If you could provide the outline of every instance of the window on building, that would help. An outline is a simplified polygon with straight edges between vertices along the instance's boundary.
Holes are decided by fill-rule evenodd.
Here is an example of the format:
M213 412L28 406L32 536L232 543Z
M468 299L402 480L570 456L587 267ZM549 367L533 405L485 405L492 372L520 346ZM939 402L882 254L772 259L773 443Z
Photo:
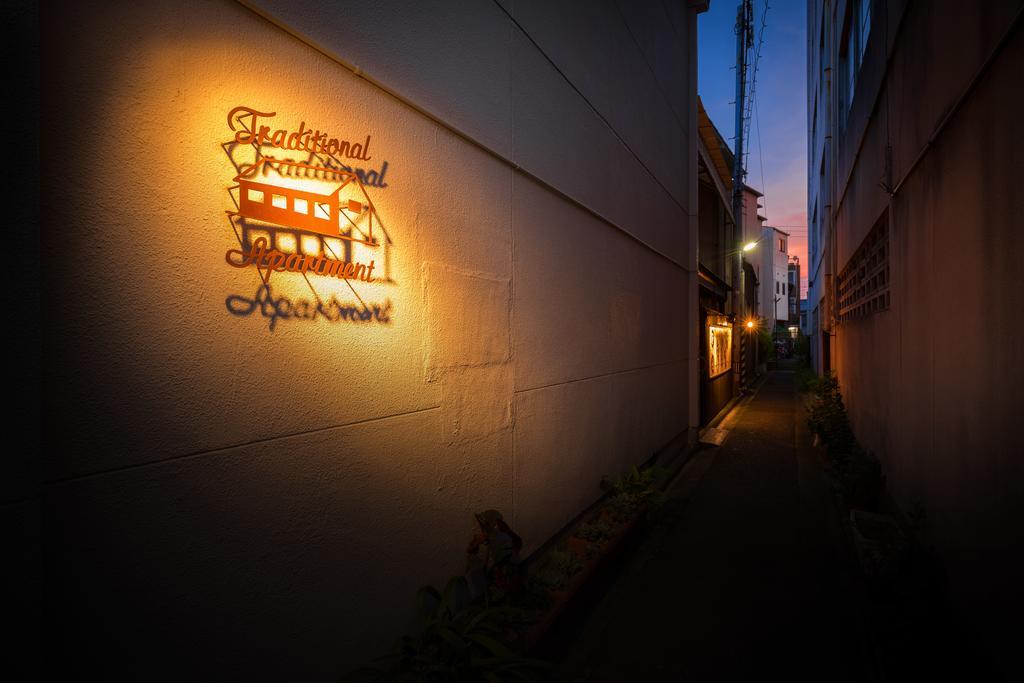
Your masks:
M857 18L858 38L858 62L862 62L867 43L868 37L870 33L871 15L871 4L872 0L857 0L858 20Z
M780 238L779 241L779 251L783 253L785 253L786 249L785 248L785 244L784 239Z
M818 99L815 95L813 102L813 111L811 119L812 130L811 131L811 143L810 147L812 152L816 149L817 135L818 104Z
M856 56L853 45L854 41L854 34L852 22L847 22L840 45L839 68L839 94L840 98L839 117L840 129L844 129L847 115L852 103L856 82Z
M819 63L822 68L826 67L825 58L825 21L822 21L819 31Z
M810 246L809 250L810 256L810 263L814 264L814 256L816 253L817 248L818 218L818 206L817 201L815 199L809 231Z
M847 113L852 104L856 87L858 73L863 59L870 31L871 13L871 0L853 0L848 6L848 12L842 28L839 56L839 123L840 129L845 127Z

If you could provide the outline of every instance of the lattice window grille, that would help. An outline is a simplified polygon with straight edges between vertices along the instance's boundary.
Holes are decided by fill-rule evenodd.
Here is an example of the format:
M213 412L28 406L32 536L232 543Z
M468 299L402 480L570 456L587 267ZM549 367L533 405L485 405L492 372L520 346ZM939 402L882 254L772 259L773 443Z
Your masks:
M890 293L889 288L890 278L889 255L890 251L887 216L883 216L866 237L845 268L837 281L838 319L840 323L863 318L888 309L890 305Z

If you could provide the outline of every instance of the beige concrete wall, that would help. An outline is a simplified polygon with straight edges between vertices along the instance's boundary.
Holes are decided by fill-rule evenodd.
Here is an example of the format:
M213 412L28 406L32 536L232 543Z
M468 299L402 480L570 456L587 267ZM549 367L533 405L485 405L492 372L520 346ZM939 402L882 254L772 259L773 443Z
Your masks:
M46 600L58 652L118 674L328 678L385 650L409 622L415 589L461 571L474 510L501 508L533 550L599 495L600 476L639 463L696 422L695 47L695 18L686 7L628 9L610 2L566 11L546 4L279 3L246 5L230 2L139 2L115 6L70 3L45 10L44 27L44 418ZM230 268L223 257L239 240L227 214L234 168L222 145L233 139L225 118L236 104L274 112L281 126L318 125L356 140L372 135L372 168L387 160L387 188L369 189L389 239L389 279L360 284L280 272L270 279L274 297L391 303L388 324L295 320L231 314L228 299L252 298L261 281L254 270ZM382 258L382 250L363 250L359 259Z

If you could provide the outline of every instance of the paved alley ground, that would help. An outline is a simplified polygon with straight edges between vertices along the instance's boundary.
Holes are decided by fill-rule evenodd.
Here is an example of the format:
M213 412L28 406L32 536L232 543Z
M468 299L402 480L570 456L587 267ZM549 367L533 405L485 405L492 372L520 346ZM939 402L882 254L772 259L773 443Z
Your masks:
M560 625L553 652L561 679L575 681L749 681L770 679L847 681L874 680L872 657L862 634L857 583L844 547L837 508L820 460L812 454L804 412L794 389L793 372L775 370L722 424L730 433L721 447L706 447L696 453L671 487L659 520L648 535L624 553L619 566L582 601L589 606Z

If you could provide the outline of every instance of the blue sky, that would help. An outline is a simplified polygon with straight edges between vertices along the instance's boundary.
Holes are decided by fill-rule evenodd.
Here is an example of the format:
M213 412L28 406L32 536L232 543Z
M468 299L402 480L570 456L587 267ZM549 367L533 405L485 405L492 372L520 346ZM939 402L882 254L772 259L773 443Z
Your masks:
M747 183L764 192L767 222L791 234L790 253L799 256L803 266L806 262L806 3L798 0L773 0L769 5L763 46L760 55L756 94L757 118L751 122L748 143L749 155ZM711 0L710 10L698 16L698 92L710 117L731 147L734 135L735 63L736 39L734 29L738 0ZM754 0L755 31L759 31L766 0ZM806 273L802 272L802 280L806 288Z

